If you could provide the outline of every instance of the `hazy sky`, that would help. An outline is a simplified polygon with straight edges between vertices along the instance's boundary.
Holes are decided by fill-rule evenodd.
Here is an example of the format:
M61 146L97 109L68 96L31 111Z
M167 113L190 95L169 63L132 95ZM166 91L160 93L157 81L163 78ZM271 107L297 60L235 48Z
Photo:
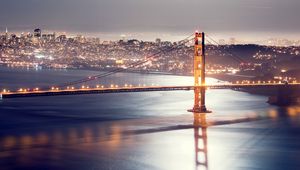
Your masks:
M253 38L258 32L262 35L269 35L277 33L282 33L282 35L299 35L300 29L300 0L0 0L0 27L3 32L6 26L11 30L18 31L28 30L37 27L48 30L89 33L90 34L104 34L119 35L123 33L156 33L169 33L173 35L186 34L196 29L202 30L216 34L224 33L230 36Z

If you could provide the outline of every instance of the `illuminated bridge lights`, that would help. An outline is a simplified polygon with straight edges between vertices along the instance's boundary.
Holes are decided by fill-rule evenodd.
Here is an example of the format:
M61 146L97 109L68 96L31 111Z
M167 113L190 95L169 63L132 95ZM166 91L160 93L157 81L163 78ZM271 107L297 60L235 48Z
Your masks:
M60 89L57 87L51 87L51 91L58 91Z
M75 88L73 86L69 87L71 86L67 86L65 90L74 90Z
M127 84L127 87L121 87L117 85L112 84L111 86L107 88L97 89L93 87L88 89L88 86L84 86L84 89L79 88L75 89L74 87L69 86L68 90L64 89L60 89L57 87L52 87L51 89L47 90L43 90L35 91L38 89L32 89L32 90L24 88L20 88L19 90L11 92L6 89L5 90L3 89L1 93L4 97L4 98L19 97L42 96L61 95L59 94L67 95L82 94L83 91L89 94L96 93L110 93L129 92L133 92L156 91L162 91L185 90L194 90L195 86L146 86L146 84L143 84L143 88L140 84L140 86L134 86L131 84ZM280 87L285 84L275 84L270 83L264 84L247 84L243 83L245 84L213 84L205 85L205 86L207 90L212 89L227 89L244 88L248 88L265 87ZM294 84L296 83L290 83L286 85L300 87L300 83Z
M3 93L9 93L11 91L7 89L3 89L2 92Z
M83 91L88 91L99 90L104 91L110 89L108 88L113 89L117 91L121 91L124 89L139 89L142 91L147 91L147 89L152 89L150 88L158 89L179 88L194 88L194 86L160 86L157 84L152 83L151 85L144 84L140 84L136 85L126 83L126 84L122 85L112 84L106 87L103 85L98 85L100 84L93 86L83 85L79 88L77 88L73 86L68 86L62 89L58 87L52 86L51 89L47 90L42 90L38 87L30 89L28 88L21 88L17 90L12 92L6 89L1 89L0 93L9 95L12 94L25 93L29 95L39 93L54 92L56 93L72 91L72 92ZM251 86L255 86L262 87L262 86L269 87L273 87L277 85L280 86L285 84L294 85L300 85L300 83L295 80L291 81L288 83L284 81L278 81L272 80L264 81L258 80L260 81L254 81L244 80L242 81L237 81L237 82L218 84L220 83L214 84L208 84L198 86L204 86L208 89L222 89L241 88L245 87L246 88L251 88Z
M70 88L69 86L65 89L68 90L74 90L76 88L72 86Z
M242 80L244 81L239 81L228 83L222 84L224 85L228 84L235 85L247 86L252 85L257 85L261 86L266 85L273 85L288 84L298 84L298 82L296 81L289 81L291 82L283 81L277 81L273 80L263 81L262 80L254 81ZM211 85L215 85L213 84L208 84ZM217 85L221 85L219 84L214 84Z

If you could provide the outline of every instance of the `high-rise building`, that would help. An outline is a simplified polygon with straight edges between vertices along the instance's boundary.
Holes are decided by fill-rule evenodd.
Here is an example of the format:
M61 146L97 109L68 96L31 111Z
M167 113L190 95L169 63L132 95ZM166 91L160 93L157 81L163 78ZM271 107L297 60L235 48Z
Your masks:
M86 42L86 38L85 37L81 35L78 35L75 37L75 41L82 43L85 43Z
M160 44L161 43L161 39L160 38L156 38L155 42L157 43L155 44Z
M121 37L121 39L123 42L127 42L127 36L124 34L122 34Z
M31 39L33 36L29 31L26 35L27 40L28 39Z
M101 42L100 38L96 38L95 42L96 44L100 44Z
M229 44L234 45L237 43L236 39L232 37L231 39L230 37Z
M55 39L59 42L61 42L61 43L66 41L67 39L66 34L65 36L64 34L59 36Z
M41 29L38 28L34 30L34 37L37 38L41 38L42 34L42 33Z
M8 34L8 28L6 26L5 37L6 41L9 37Z
M20 37L21 38L25 38L24 32L21 32Z

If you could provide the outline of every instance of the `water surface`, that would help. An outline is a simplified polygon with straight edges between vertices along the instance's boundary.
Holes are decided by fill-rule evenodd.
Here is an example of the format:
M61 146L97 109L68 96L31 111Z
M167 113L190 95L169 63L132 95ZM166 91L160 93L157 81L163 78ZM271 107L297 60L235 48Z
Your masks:
M193 106L193 91L153 92L64 96L7 99L0 101L0 169L126 169L130 170L135 169L234 169L298 169L300 156L299 131L299 120L300 108L296 106L285 108L272 107L266 103L267 97L229 90L207 90L207 107L214 112L206 116L207 127L194 127L193 115L186 111ZM95 71L66 70L35 70L4 68L0 66L0 89L4 88L17 89L23 87L47 87L97 74ZM90 86L98 84L126 84L190 85L194 82L192 77L161 75L154 75L127 73L119 73L113 76L93 82ZM198 153L198 161L204 164L197 164L196 157ZM211 78L210 82L217 81ZM199 151L195 148L205 149Z

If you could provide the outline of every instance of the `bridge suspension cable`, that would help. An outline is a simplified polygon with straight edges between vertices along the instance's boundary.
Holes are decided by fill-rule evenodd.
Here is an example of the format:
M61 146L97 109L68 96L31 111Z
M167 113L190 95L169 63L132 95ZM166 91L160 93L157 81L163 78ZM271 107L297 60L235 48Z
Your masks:
M245 63L247 62L236 54L230 51L225 48L224 47L224 51L228 53L230 58L230 55L232 59L236 61L240 64L241 63ZM208 39L207 41L212 44L215 43L215 45L220 46L221 46L219 43L210 36L207 34L206 33L207 38L208 38L214 43L211 43Z
M157 52L153 54L146 57L145 58L144 60L131 63L128 67L124 68L117 68L113 70L103 73L86 78L70 82L64 83L56 87L64 87L78 84L83 83L105 77L109 76L122 71L126 70L130 68L133 68L146 63L152 59L159 57L159 54L170 52L178 49L184 45L192 40L194 40L193 34L189 35L189 36L182 40L178 41L178 44L175 46L168 47L163 49L160 49L159 52Z

